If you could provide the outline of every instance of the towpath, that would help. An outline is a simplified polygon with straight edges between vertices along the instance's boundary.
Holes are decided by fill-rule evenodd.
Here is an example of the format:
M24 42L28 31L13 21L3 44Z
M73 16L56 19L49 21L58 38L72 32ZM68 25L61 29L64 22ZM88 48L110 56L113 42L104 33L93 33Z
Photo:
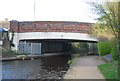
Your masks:
M72 63L70 68L67 72L64 78L65 79L105 79L103 75L101 73L97 67L97 65L104 64L105 62L101 60L98 60L97 57L99 56L82 56L84 57L77 58L73 60L73 63Z

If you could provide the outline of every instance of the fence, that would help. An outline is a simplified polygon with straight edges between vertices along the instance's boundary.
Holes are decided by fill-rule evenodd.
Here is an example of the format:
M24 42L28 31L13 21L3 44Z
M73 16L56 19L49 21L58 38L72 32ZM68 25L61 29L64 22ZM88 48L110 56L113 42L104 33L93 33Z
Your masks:
M28 43L20 41L19 44L19 48L20 52L30 54L41 54L41 43Z

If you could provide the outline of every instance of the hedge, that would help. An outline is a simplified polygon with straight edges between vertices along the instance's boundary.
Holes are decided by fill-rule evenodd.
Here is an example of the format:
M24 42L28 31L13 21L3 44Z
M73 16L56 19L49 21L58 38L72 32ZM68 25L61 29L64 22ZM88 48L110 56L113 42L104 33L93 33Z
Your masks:
M117 60L119 58L118 49L118 42L114 39L112 40L111 41L112 49L111 47L112 51L111 49L111 55L113 59Z
M100 56L106 55L111 53L111 46L110 41L106 41L108 42L99 42L98 45L98 51Z

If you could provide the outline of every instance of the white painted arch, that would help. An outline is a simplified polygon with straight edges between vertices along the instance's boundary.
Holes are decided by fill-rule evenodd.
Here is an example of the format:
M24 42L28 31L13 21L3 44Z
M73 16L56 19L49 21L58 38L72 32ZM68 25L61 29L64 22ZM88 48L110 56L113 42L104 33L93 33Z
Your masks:
M32 40L37 39L42 40L40 39L44 40L42 39L49 39L47 40L52 39L59 39L57 40L61 39L66 40L71 40L86 41L90 41L97 42L98 41L96 36L95 36L91 34L77 33L62 32L26 32L24 33L15 33L13 42L15 45L15 47L13 49L17 50L18 49L19 41L22 40Z

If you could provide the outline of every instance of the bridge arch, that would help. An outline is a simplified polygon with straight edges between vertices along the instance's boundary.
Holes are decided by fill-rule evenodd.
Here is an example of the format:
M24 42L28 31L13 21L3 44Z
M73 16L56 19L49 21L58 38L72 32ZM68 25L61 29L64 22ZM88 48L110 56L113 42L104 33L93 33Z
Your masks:
M29 21L22 22L16 21L11 21L10 23L11 31L14 30L15 34L13 42L15 45L16 46L12 49L18 50L19 48L19 42L22 40L27 40L25 41L32 40L36 40L45 41L45 40L64 41L72 42L79 41L96 42L98 41L96 37L96 36L93 35L91 29L92 31L92 25L94 24L90 23L76 22L57 21Z

